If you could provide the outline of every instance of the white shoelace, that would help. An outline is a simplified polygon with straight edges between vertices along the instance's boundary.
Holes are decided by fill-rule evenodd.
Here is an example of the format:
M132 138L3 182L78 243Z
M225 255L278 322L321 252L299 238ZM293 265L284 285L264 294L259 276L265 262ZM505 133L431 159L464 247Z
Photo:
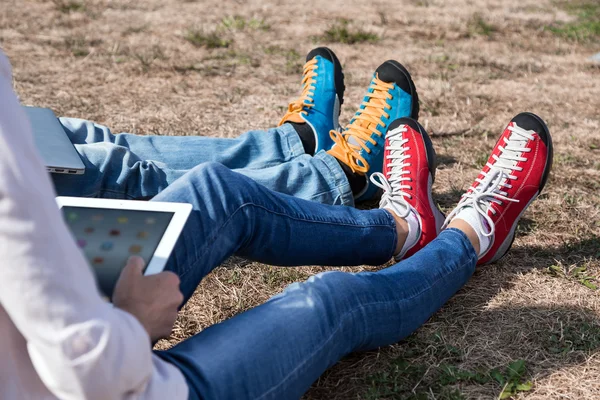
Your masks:
M405 161L412 157L405 152L411 148L404 145L409 142L406 138L399 140L396 137L401 135L407 131L406 125L400 125L399 127L387 133L387 137L389 141L388 149L389 153L386 158L391 161L387 164L390 168L389 179L382 173L376 172L371 175L370 179L373 184L384 191L380 201L380 208L392 209L400 218L407 218L411 211L411 207L404 197L412 198L412 196L404 191L406 189L412 190L412 186L404 182L412 182L412 178L405 176L411 172L404 169L412 164Z
M473 207L487 223L489 230L480 223L480 232L487 237L492 236L496 228L493 219L487 213L491 210L493 216L498 212L492 206L492 202L502 206L503 201L516 202L520 200L508 198L508 193L505 189L511 189L512 185L507 183L507 179L514 180L518 179L512 172L517 171L522 171L522 167L515 166L518 162L528 160L521 154L530 152L531 148L526 148L527 142L533 140L535 131L527 131L515 124L507 128L512 132L509 137L503 139L505 146L499 145L500 154L492 156L494 163L487 162L485 166L489 167L489 171L481 173L483 178L477 178L475 182L480 184L475 187L473 186L463 196L455 209L449 214L444 223L443 228L465 207Z

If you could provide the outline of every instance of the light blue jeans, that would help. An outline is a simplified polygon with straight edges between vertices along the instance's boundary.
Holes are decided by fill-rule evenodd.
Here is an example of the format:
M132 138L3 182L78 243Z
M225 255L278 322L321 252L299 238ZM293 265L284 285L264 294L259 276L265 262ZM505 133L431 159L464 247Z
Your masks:
M81 156L87 169L84 175L51 174L58 195L67 196L116 198L121 199L149 199L159 193L191 169L204 162L217 162L248 177L274 191L325 204L353 206L354 202L349 184L338 162L324 151L312 156L305 154L301 141L292 126L288 124L265 131L250 131L234 139L193 136L147 136L123 133L114 136L107 127L86 120L67 118L59 118L62 125Z
M178 367L187 379L191 400L298 399L324 371L350 352L372 349L398 342L419 327L468 281L475 269L477 256L467 237L460 230L448 229L426 247L409 259L377 272L349 273L334 271L319 274L302 283L291 284L285 291L259 306L206 329L169 350L156 353ZM156 196L155 201L189 202L194 209L166 267L180 276L183 294L187 300L201 280L225 259L234 254L257 261L280 266L309 265L380 265L390 259L396 246L397 236L393 217L385 210L359 210L349 207L324 205L277 193L219 164L209 163L197 167Z

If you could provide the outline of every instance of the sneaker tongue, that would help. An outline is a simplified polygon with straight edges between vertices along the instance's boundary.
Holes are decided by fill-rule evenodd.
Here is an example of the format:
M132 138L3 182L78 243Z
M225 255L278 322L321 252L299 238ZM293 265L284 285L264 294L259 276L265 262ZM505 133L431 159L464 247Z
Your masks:
M402 171L402 167L396 165L391 167L388 176L390 176L393 174L400 174ZM394 157L395 158L402 156L405 152L402 150L394 150L390 151L390 156L393 156L392 161Z
M512 147L525 148L528 140L522 136L512 132L508 139ZM501 164L499 167L503 168L504 172L510 173L509 168L506 167L514 168L518 162L517 160L513 160L503 159ZM502 154L503 157L505 155L511 158L516 158L522 156L522 152L511 150L505 149Z
M376 130L379 124L364 120L357 120L352 123L370 130ZM348 139L348 143L356 146L360 146L360 140L356 139L354 135L350 135ZM370 98L368 103L373 104L385 104L385 101L381 99ZM357 116L364 110L360 109ZM374 93L382 91L379 90L374 90ZM367 106L363 109L368 109L371 107Z
M503 172L507 175L510 175L519 161L515 159L522 156L522 152L507 149L508 144L504 143L503 147L504 149L499 158L494 164L495 167ZM513 132L509 135L508 139L510 147L517 148L525 148L527 145L527 139ZM488 174L488 177L485 182L485 187L481 189L486 191L495 179L495 176L492 180L492 174ZM502 184L506 183L507 179L504 177L500 183Z

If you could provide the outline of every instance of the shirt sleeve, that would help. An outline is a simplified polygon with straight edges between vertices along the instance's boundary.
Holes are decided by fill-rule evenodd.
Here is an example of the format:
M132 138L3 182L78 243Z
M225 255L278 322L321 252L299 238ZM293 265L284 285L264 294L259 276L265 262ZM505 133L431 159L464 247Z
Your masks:
M17 328L26 339L30 358L42 381L55 396L62 399L115 399L136 398L150 386L154 370L150 339L135 317L103 301L98 292L91 270L63 221L54 199L55 195L49 177L34 147L29 123L12 90L6 59L0 50L0 302Z

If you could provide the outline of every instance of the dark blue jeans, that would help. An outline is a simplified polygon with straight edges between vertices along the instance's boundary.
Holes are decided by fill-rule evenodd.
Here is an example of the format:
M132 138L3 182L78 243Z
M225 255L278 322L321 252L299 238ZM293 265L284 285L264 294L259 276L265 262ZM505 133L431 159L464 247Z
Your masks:
M156 352L163 358L180 368L188 381L191 399L298 399L324 371L350 352L371 349L397 342L412 333L465 284L474 271L477 257L469 241L461 231L450 229L441 233L435 241L409 259L378 272L348 273L333 271L319 274L302 283L292 284L283 292L263 304L207 329L167 351ZM193 203L194 209L167 267L181 276L184 297L189 298L203 277L232 254L266 263L284 266L319 264L324 265L380 265L391 258L396 245L397 236L393 217L385 210L360 210L343 206L328 206L277 193L219 164L210 163L198 166L158 195L155 200Z

